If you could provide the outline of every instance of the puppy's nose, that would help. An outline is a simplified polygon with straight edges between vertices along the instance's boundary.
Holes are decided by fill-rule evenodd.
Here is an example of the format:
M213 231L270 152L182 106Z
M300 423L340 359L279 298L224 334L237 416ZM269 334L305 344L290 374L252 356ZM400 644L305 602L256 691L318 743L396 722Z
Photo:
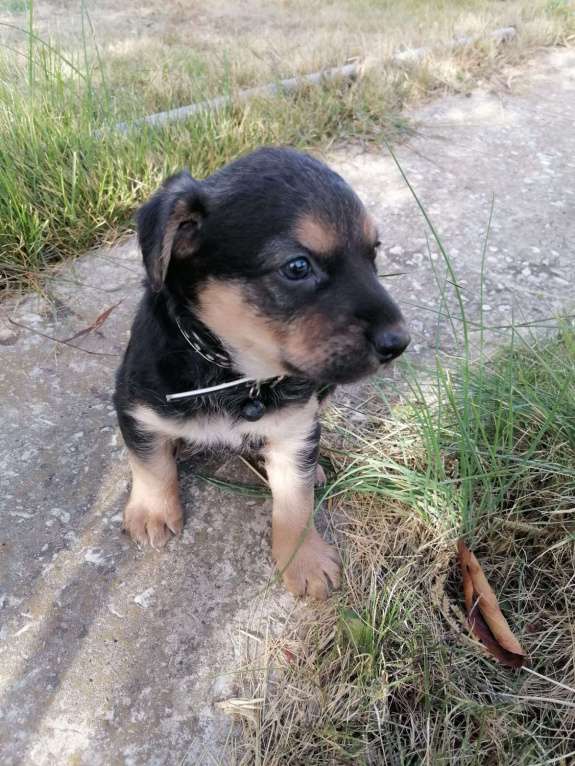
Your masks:
M401 355L408 346L411 340L410 336L406 328L402 325L395 325L393 326L374 328L368 335L369 339L373 345L382 363L387 362Z

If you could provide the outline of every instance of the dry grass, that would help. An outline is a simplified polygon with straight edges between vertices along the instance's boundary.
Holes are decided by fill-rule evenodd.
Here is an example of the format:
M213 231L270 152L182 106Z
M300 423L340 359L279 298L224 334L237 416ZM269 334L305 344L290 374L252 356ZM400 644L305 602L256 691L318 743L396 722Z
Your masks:
M383 68L393 53L402 48L443 46L457 36L481 36L500 26L517 26L519 38L503 54L503 60L516 61L541 46L565 43L575 32L574 4L560 0L463 0L387 0L342 0L338 2L286 0L272 4L254 0L237 4L220 1L195 3L183 11L184 23L179 22L180 9L168 12L164 3L162 13L170 17L161 34L148 33L136 39L130 36L111 41L105 56L109 57L112 83L124 102L129 100L135 82L139 85L138 98L145 97L141 107L144 112L192 102L204 96L222 92L231 87L245 87L344 63L357 58L386 78ZM494 45L487 44L476 49L473 55L438 50L422 67L411 67L406 85L412 99L426 95L434 88L466 89L479 77L503 62Z
M244 736L236 743L235 762L245 764L530 764L573 763L575 748L575 610L574 589L575 539L575 422L572 405L575 395L575 333L568 328L553 342L503 352L490 362L462 371L423 392L422 388L390 417L382 418L373 399L371 417L350 431L348 411L335 410L329 422L338 476L330 491L331 515L345 563L343 593L328 604L303 613L280 638L270 641L254 672L244 672L244 697L262 700L244 721ZM509 671L490 658L466 629L454 542L462 533L475 550L499 598L504 613L529 654L529 669ZM467 406L474 411L463 423L462 414Z
M399 48L443 45L457 36L480 36L501 26L517 26L518 38L512 57L538 46L562 43L575 32L571 0L368 0L310 0L282 0L274 3L252 0L236 3L225 0L202 0L185 4L149 2L144 5L131 0L119 6L107 0L87 6L97 42L108 68L108 79L121 104L138 102L143 113L196 100L207 93L220 92L230 86L240 87L343 63L353 57L373 63L377 69ZM82 6L63 10L59 2L43 2L34 7L34 29L43 39L51 39L70 55L84 56L84 35L92 36L88 21L82 17ZM437 79L443 80L447 69L447 85L462 86L471 62L461 63L456 55L442 52L436 58L443 63ZM4 21L26 28L25 4L4 0L4 7L20 8L20 13L4 14ZM3 28L1 35L9 45L26 49L26 39L13 29Z

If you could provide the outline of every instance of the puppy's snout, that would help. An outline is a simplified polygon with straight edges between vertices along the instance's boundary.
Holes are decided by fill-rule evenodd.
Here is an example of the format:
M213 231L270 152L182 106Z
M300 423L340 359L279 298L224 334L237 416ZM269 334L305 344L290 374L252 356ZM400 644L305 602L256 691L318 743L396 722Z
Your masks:
M408 346L411 340L410 336L406 328L403 324L398 324L391 326L376 327L368 332L368 337L375 349L382 363L390 361L403 353Z

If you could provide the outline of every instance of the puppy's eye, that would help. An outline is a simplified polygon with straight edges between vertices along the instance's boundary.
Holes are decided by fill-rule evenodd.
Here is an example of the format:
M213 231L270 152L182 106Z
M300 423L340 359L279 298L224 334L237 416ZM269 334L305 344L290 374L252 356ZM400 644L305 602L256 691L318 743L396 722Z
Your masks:
M309 276L312 272L312 268L310 262L306 257L300 256L289 261L281 268L281 272L290 280L302 280Z

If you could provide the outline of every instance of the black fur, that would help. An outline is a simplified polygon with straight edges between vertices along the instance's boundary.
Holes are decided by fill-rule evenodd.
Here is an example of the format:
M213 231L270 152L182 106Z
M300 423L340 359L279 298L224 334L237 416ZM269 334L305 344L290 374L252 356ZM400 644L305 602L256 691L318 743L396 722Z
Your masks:
M299 457L299 468L303 475L314 476L319 456L320 441L321 433L321 425L317 421L308 437L308 442L305 449L301 453Z
M365 209L350 187L335 173L315 159L288 149L263 149L234 162L200 183L184 172L170 178L138 213L138 235L147 274L144 295L136 314L129 344L118 374L114 400L123 436L129 448L144 456L151 440L140 432L128 412L138 403L146 404L164 416L188 418L198 414L227 414L239 420L251 394L249 386L200 397L167 402L166 395L234 380L243 374L235 368L223 369L207 361L191 349L175 323L177 316L185 327L199 322L195 308L199 292L209 279L239 283L260 315L287 326L313 309L334 327L334 351L320 368L301 369L286 358L285 368L291 375L275 385L263 383L258 395L266 414L283 407L307 402L315 392L320 398L337 383L352 380L377 368L373 348L366 338L373 328L401 324L401 312L377 280L373 265L373 243L367 242L360 226ZM337 231L340 244L330 258L314 260L315 277L307 284L291 283L279 274L287 259L304 255L313 260L315 255L302 250L291 233L296 222L304 213L314 214ZM337 348L337 338L349 328L352 317L358 342L352 354Z
M190 348L173 321L173 304L166 292L154 296L148 289L139 307L132 329L131 338L118 374L114 399L123 437L129 447L140 453L144 453L150 441L149 437L141 433L127 411L137 403L146 403L163 416L187 418L197 414L228 414L234 419L242 418L242 407L250 398L251 384L202 396L167 402L167 394L216 385L237 379L240 375L234 368L224 369L208 362ZM322 398L326 396L326 386L319 386L312 381L288 376L283 382L261 386L258 395L267 413L291 403L305 403L320 387Z

